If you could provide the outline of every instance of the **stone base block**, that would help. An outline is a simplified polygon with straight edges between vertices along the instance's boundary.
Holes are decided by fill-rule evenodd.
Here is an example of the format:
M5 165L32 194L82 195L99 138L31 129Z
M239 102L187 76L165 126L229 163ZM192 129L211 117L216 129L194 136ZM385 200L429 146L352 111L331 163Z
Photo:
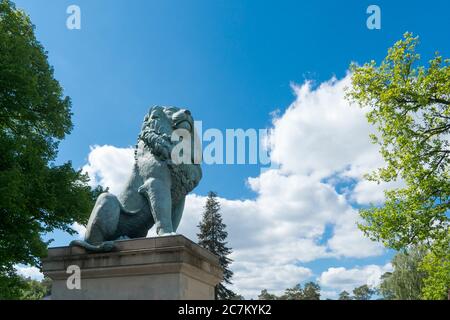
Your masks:
M117 241L118 250L110 253L89 253L79 247L65 247L49 248L48 257L42 261L43 267L43 273L53 280L52 293L52 300L69 299L167 299L171 300L190 299L214 299L214 288L222 279L222 272L217 257L181 235L163 237L145 238ZM74 270L80 269L80 288L68 289L75 286Z

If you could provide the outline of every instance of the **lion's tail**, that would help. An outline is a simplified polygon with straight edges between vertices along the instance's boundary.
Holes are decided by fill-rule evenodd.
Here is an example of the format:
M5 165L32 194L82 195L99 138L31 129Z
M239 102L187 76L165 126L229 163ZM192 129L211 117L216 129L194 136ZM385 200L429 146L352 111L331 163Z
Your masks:
M70 246L77 246L85 248L87 251L94 252L108 252L113 251L116 247L114 241L107 241L100 243L102 244L94 245L89 243L83 240L75 240L71 241Z

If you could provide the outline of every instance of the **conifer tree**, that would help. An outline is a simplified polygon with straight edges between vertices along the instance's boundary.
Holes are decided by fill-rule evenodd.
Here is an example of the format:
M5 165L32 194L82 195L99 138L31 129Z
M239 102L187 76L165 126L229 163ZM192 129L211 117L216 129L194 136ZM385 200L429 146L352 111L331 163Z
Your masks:
M227 284L232 284L231 280L233 272L228 268L232 261L228 256L232 251L227 245L226 239L228 235L226 231L226 226L223 222L220 212L220 205L215 192L209 192L201 221L198 226L200 230L198 234L199 245L208 250L219 257L219 261L220 265L223 269L223 281L215 287L215 300L229 300L236 296L236 294L225 286Z

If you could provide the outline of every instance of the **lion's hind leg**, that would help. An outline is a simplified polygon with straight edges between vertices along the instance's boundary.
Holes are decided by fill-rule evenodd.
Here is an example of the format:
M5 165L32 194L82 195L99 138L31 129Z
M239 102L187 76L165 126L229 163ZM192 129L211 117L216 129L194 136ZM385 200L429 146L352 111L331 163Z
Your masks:
M99 244L105 241L114 240L113 237L117 229L121 211L121 206L120 202L116 196L107 192L101 194L98 198L92 211L87 227L85 235L85 241L91 244Z

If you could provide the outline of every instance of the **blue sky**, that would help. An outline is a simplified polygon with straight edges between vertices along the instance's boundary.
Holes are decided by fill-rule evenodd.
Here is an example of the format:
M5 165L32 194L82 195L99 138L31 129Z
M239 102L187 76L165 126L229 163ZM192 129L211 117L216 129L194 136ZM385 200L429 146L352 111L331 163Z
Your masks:
M118 148L126 148L134 145L143 117L152 104L189 107L196 119L203 120L203 128L267 128L273 126L271 113L278 109L281 115L299 98L291 84L301 84L308 79L318 85L334 76L342 80L351 61L362 63L373 59L378 61L384 57L387 49L408 30L421 36L420 52L425 59L438 49L444 56L450 56L450 18L450 2L443 1L209 1L83 0L15 0L16 4L27 12L36 26L37 37L48 51L50 63L54 66L56 76L73 102L74 131L61 143L58 162L71 160L75 167L80 168L87 164L91 146L113 145ZM261 193L249 187L247 178L260 176L259 165L204 165L204 178L194 194L201 196L213 189L227 200L255 200ZM367 265L385 265L392 254L385 252L374 256L358 257L345 256L314 259L308 262L295 262L311 270L311 277L319 276L330 268L362 269ZM71 3L81 7L82 19L81 30L67 30L66 25L66 9ZM366 26L366 9L372 3L381 7L381 30L369 30ZM354 181L343 179L336 186L337 193L347 185L353 189ZM58 232L53 235L59 245L65 244L70 238ZM331 227L324 230L321 241L327 241L335 230ZM329 291L340 289L331 285ZM321 147L316 143L312 149Z

